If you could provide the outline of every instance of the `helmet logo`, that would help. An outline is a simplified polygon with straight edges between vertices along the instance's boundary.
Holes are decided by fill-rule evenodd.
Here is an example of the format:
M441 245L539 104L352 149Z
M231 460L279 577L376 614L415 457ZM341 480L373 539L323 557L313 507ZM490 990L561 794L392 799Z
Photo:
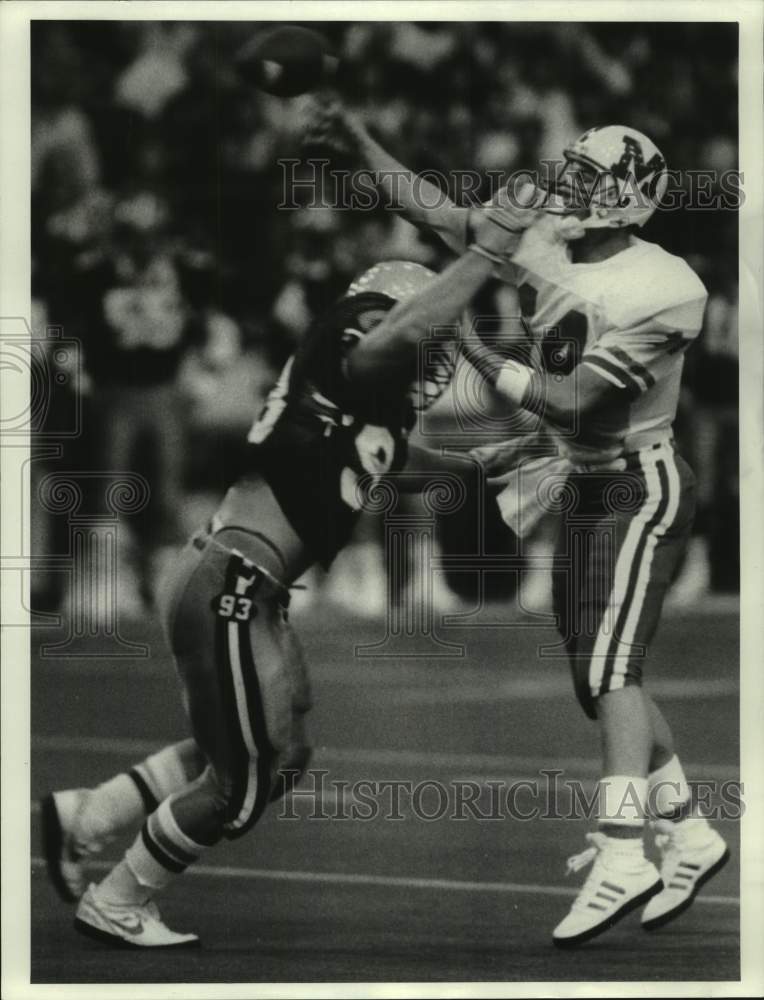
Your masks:
M630 135L623 135L624 151L619 161L611 166L611 171L614 176L625 181L633 177L640 187L647 178L657 178L666 168L666 163L660 153L656 152L647 163L645 163L641 143Z
M667 164L660 152L648 137L622 124L591 128L563 151L566 163L545 210L552 214L563 215L577 209L579 216L579 226L575 234L590 228L640 226L649 219L658 206L668 184ZM566 229L563 238L571 239Z

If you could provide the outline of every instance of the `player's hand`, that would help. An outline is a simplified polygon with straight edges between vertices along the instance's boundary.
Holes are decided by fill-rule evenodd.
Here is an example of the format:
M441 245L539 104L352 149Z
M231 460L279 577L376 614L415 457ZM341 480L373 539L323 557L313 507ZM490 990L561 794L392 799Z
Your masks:
M515 193L505 188L487 205L472 209L470 213L470 225L477 244L487 251L500 255L509 255L514 252L524 231L536 220L538 211L545 198L545 193L530 183L526 183Z
M314 98L306 104L305 115L308 122L303 137L303 144L327 146L337 153L355 155L362 145L369 137L360 119L345 108L337 100L323 101Z

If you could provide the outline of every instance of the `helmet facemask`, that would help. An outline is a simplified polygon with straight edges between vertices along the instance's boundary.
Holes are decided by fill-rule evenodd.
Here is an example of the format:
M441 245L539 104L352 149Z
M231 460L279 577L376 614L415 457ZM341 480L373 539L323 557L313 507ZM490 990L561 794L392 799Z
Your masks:
M667 186L666 165L662 155L646 136L639 133L631 134L621 126L609 126L605 128L589 130L564 152L565 162L562 170L548 186L548 197L543 211L560 217L557 228L560 236L567 240L581 238L590 229L642 226L654 212ZM647 152L652 154L646 163L643 157Z

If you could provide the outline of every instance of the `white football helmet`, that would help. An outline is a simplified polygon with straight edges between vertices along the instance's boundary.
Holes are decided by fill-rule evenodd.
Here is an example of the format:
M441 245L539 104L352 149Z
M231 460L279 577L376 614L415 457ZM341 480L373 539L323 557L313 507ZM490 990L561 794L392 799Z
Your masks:
M651 217L666 190L668 179L665 159L653 142L641 132L624 126L612 125L589 129L562 152L566 162L561 172L549 185L549 195L544 209L548 214L563 216L559 233L569 240L585 235L586 230L594 228L619 228L632 225L641 226Z

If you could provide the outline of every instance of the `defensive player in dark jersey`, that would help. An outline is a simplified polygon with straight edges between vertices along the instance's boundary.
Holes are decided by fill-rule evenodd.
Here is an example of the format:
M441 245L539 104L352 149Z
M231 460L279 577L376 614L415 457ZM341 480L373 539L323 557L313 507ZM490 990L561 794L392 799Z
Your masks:
M51 877L62 898L79 901L75 925L81 932L109 943L146 947L178 947L198 944L197 935L174 933L162 921L152 897L223 837L239 837L255 824L269 801L283 793L304 769L309 756L303 720L311 700L303 657L286 617L290 585L316 560L327 566L348 537L362 503L363 483L402 467L406 458L406 435L426 387L417 375L418 345L434 325L454 322L491 272L498 254L510 251L533 214L509 208L487 214L469 249L439 276L412 262L382 262L360 277L287 364L251 434L251 472L232 486L209 526L195 535L181 556L163 598L163 619L183 687L193 738L163 750L93 790L72 789L51 794L43 803L44 847ZM113 836L143 821L142 829L125 855L101 883L85 888L84 862ZM437 377L428 394L436 396L443 381Z

